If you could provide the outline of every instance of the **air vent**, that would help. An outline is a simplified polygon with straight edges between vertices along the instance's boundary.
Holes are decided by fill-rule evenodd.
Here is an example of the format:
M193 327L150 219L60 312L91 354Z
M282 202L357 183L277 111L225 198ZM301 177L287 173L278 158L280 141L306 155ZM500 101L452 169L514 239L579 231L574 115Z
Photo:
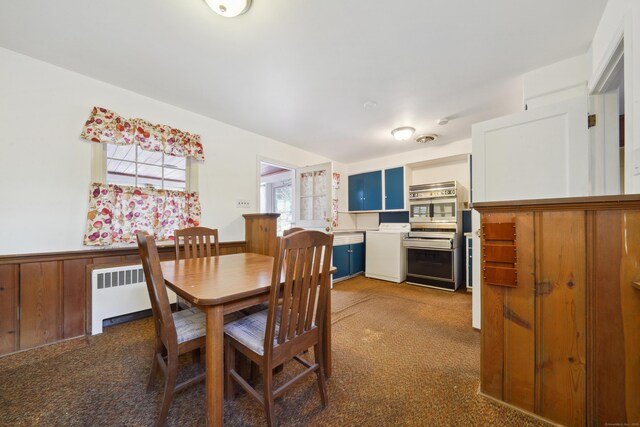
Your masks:
M428 134L430 135L422 135L416 138L416 142L421 143L429 143L434 141L437 139L437 135L433 134Z

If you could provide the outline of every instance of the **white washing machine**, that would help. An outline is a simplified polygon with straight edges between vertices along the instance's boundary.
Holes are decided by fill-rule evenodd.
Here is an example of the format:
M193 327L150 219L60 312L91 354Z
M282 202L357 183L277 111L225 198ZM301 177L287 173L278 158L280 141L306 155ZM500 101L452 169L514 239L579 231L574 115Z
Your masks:
M365 275L368 277L399 283L404 282L406 278L406 250L403 246L403 240L408 234L411 228L409 223L381 223L378 230L370 231L366 231L366 242Z

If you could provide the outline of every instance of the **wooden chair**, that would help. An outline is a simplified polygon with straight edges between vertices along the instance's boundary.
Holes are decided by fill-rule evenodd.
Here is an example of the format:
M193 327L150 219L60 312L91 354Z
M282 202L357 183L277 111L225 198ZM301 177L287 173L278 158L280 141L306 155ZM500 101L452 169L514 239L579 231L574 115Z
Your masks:
M183 243L184 249L184 259L209 257L220 255L218 235L218 230L204 227L191 227L179 230L175 230L174 235L174 242L176 255L176 259L181 259L180 254L180 244Z
M219 256L220 251L219 249L218 230L204 227L191 227L174 231L174 243L176 260L180 259L201 258L215 256ZM182 298L178 296L176 302L176 309L189 308L191 305ZM180 246L182 244L184 248L183 253L184 257L181 257Z
M169 409L174 393L205 379L205 371L177 385L178 356L205 347L206 323L204 313L195 308L172 313L162 272L156 245L153 237L141 232L137 235L139 249L151 303L155 328L155 346L151 371L147 388L148 392L152 386L159 367L163 372L165 376L162 404L156 425L161 427L165 424Z
M274 263L268 309L227 324L225 328L227 398L234 399L236 382L264 406L268 426L275 425L274 399L283 393L285 389L306 375L316 372L322 403L325 407L328 402L322 344L323 323L326 315L330 284L330 265L333 236L317 231L304 231L279 238L279 247ZM263 395L259 394L236 370L234 365L236 350L245 355L261 368L263 380ZM273 390L273 368L293 358L307 368L301 373L276 390ZM315 364L310 362L299 355L310 347L314 347Z

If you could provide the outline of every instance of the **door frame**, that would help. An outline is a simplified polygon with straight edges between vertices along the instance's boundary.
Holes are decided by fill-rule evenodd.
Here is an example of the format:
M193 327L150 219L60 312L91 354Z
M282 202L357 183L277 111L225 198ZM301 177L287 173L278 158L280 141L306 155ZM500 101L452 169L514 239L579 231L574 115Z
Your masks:
M292 180L294 195L292 202L292 207L294 218L295 218L296 207L295 192L295 170L299 167L289 163L279 160L277 160L259 155L257 155L256 158L256 212L259 212L260 208L260 203L261 199L260 188L262 180L261 177L261 163L267 163L284 168L289 169L293 173Z

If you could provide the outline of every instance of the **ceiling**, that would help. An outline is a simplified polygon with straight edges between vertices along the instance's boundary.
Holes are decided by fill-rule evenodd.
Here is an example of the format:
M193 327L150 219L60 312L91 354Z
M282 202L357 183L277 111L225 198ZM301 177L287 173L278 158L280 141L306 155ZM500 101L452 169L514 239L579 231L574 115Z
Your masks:
M254 0L250 11L236 18L224 18L210 11L203 0L107 0L38 0L22 1L0 0L0 46L4 47L274 139L347 163L418 149L415 141L396 142L389 133L398 126L413 126L420 133L436 133L441 136L435 144L444 144L471 137L471 124L522 109L522 73L586 52L607 0L437 0L402 0L394 2L370 0ZM449 124L440 127L435 121L442 117L450 118ZM363 108L366 101L375 101L375 108Z

